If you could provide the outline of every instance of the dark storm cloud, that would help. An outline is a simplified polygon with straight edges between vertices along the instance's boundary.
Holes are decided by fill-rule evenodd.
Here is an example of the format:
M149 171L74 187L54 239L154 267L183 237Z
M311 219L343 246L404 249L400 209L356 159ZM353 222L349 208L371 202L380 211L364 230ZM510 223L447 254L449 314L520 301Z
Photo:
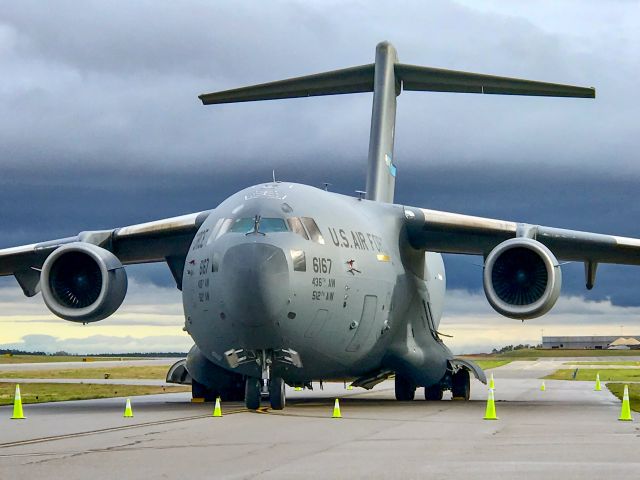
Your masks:
M545 24L516 15L477 10L451 2L405 2L390 11L357 2L346 4L206 2L138 2L134 4L58 1L47 4L52 14L43 14L41 2L22 1L0 11L0 211L0 247L66 236L82 230L108 228L211 208L238 189L268 179L274 167L281 179L317 185L331 181L333 190L348 194L364 187L371 95L367 94L202 108L195 96L202 92L372 62L374 45L385 38L396 44L402 62L597 86L598 100L550 99L404 92L399 100L396 146L399 203L548 225L640 237L636 188L640 175L636 153L640 127L637 122L638 94L635 85L640 62L637 31L599 25L596 34L570 17L597 4L568 3L565 7L566 30L545 30ZM598 299L610 296L616 304L635 305L640 278L633 268L601 266L595 291L585 297ZM477 291L481 288L478 259L447 257L449 286ZM135 279L168 286L172 279L164 266L133 267ZM565 292L583 294L581 265L565 266ZM559 13L550 12L557 27Z
M175 3L137 2L124 7L102 2L53 2L54 16L41 14L41 3L24 1L0 13L1 64L5 75L0 93L0 141L4 163L40 165L51 161L74 165L115 160L148 165L204 165L213 160L246 164L269 152L284 159L308 158L310 151L326 159L327 164L338 165L337 149L350 155L366 150L371 95L348 96L202 108L195 97L200 92L371 62L375 43L386 38L395 43L404 62L598 86L601 101L486 97L469 95L404 93L399 102L397 156L419 160L422 156L440 164L490 153L503 161L522 163L543 158L547 164L609 161L626 168L633 168L627 154L639 127L628 120L634 113L637 97L634 80L638 65L634 42L623 43L614 33L590 36L588 31L566 36L546 32L529 20L479 11L450 2L404 2L392 11L380 10L361 3L331 5L288 2L252 3L195 1Z

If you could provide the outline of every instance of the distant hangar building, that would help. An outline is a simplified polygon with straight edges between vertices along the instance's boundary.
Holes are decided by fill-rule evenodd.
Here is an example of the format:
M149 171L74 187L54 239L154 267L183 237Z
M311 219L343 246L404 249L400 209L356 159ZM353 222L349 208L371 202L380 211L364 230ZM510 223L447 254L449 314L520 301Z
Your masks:
M598 349L619 348L626 349L628 348L635 349L640 347L640 335L636 336L622 336L619 335L615 336L542 336L542 347L546 349Z

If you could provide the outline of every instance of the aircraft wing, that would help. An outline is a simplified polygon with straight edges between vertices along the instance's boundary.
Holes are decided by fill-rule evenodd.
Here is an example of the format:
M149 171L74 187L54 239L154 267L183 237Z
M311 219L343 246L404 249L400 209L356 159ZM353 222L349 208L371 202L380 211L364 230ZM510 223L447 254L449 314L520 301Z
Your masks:
M499 243L512 238L521 237L534 239L546 246L559 260L584 262L593 265L604 263L640 265L640 239L623 237L520 223L405 206L405 214L409 240L413 247L435 252L480 255L487 256Z
M0 249L0 276L15 275L26 295L31 296L37 293L36 285L40 270L47 257L57 248L63 245L75 242L86 242L110 250L124 264L167 262L180 289L184 259L197 231L211 211L204 211L196 213L108 230L82 232L75 236L22 246Z

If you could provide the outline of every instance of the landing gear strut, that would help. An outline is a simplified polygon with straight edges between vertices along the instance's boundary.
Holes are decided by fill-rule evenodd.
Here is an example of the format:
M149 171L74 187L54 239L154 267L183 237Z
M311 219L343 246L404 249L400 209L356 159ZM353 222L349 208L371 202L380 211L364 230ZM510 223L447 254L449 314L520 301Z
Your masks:
M410 401L414 399L416 387L414 383L408 378L398 374L396 374L395 379L395 394L396 400L401 401Z

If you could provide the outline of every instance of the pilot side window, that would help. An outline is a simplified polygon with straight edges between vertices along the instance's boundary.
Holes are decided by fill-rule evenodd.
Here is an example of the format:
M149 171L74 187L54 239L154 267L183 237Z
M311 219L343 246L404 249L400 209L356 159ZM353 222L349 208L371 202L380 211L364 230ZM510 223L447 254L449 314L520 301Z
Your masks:
M296 217L291 217L287 219L290 230L295 233L300 235L308 241L309 237L301 222L300 218Z
M314 219L309 217L301 217L301 220L306 229L307 230L312 241L324 245L325 243L324 239Z

